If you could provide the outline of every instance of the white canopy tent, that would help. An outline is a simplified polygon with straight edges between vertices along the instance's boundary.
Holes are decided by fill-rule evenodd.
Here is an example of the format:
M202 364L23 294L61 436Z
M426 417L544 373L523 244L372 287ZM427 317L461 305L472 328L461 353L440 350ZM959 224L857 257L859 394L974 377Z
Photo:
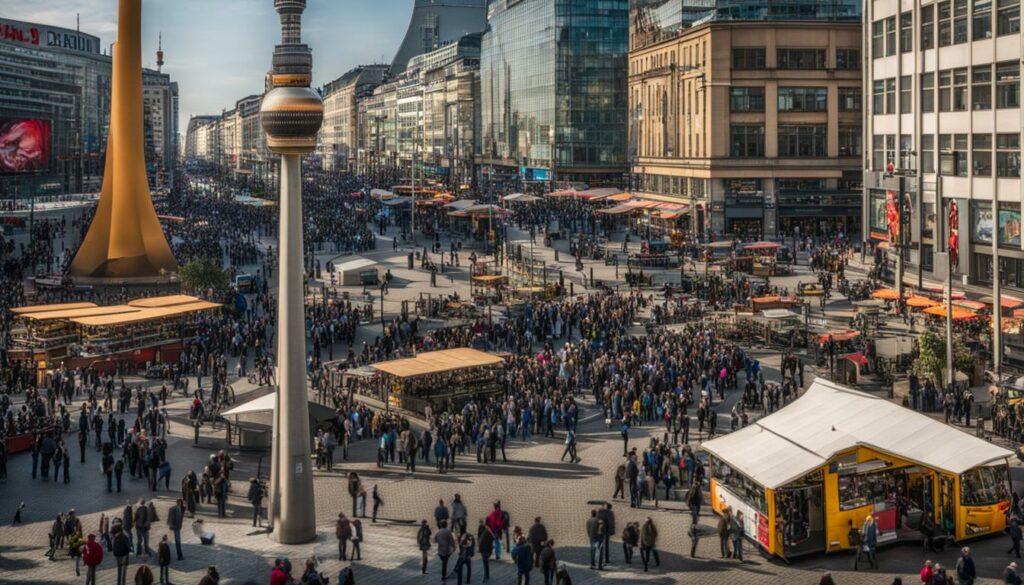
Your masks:
M925 466L953 474L960 474L976 467L1005 461L1012 452L919 413L883 399L818 378L802 397L775 413L740 430L702 444L703 449L767 489L778 489L824 465L840 452L859 446L870 448Z

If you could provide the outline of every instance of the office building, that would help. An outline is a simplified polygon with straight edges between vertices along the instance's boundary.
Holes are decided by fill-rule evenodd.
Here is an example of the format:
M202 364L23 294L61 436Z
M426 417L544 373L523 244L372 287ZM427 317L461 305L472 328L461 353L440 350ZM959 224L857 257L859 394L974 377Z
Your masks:
M626 152L627 134L627 62L629 31L629 4L627 0L603 0L599 2L580 0L496 0L489 5L488 26L481 43L480 86L481 135L478 168L494 181L528 184L556 181L575 181L593 184L621 184L628 169Z
M456 41L466 35L483 31L486 25L488 0L414 0L413 13L405 36L395 56L390 69L390 76L395 77L404 72L410 60L414 57L431 51L443 45Z
M656 18L639 19L634 5L629 62L629 95L631 187L643 197L687 204L689 210L683 225L701 236L741 235L748 236L855 234L861 229L861 73L860 22L856 20L721 20L711 17L696 20L691 26L660 26Z
M318 146L318 152L324 169L354 171L357 160L358 140L359 130L358 101L372 94L373 90L385 80L389 69L389 65L366 65L354 68L339 78L326 84L322 89L324 104L324 121Z

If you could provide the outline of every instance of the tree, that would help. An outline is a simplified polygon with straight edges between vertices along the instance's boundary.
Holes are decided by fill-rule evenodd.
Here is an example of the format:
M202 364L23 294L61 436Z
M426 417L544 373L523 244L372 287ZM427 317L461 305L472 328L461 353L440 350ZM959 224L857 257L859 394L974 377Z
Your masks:
M214 260L207 258L191 261L180 269L179 275L183 286L186 290L203 294L210 292L214 294L222 292L229 287L229 279L227 274Z
M917 357L912 368L919 377L930 377L939 384L944 384L943 372L946 366L946 339L932 330L925 330L916 340ZM968 375L972 374L974 369L975 357L966 345L962 337L954 334L953 345L954 369Z

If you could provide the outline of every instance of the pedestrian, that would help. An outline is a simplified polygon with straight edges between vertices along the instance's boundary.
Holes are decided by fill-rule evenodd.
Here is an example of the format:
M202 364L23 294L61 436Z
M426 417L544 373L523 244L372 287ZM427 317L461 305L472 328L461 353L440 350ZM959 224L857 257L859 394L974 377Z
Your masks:
M164 534L161 539L158 545L157 554L159 569L159 579L161 585L169 585L169 566L171 562L171 553L168 535Z
M560 564L556 573L556 585L572 585L572 581L567 568L566 564Z
M717 524L717 532L720 542L720 552L721 558L731 558L731 553L729 549L729 541L732 517L731 512L731 508L726 507L722 510L722 514L719 518Z
M422 562L421 567L422 574L427 574L428 553L431 549L432 533L429 527L427 519L423 519L417 534L417 545L421 553L421 558Z
M957 580L959 585L973 585L976 579L976 570L970 547L963 547L961 550L961 555L956 564L956 572Z
M733 557L741 562L743 561L743 542L745 535L745 530L744 519L742 511L738 511L732 521L731 527L732 549L732 553Z
M516 585L530 585L530 576L533 566L532 552L527 540L524 536L520 536L515 547L511 550L511 558L515 561L517 570L517 578Z
M457 546L454 537L448 528L446 520L441 520L438 525L438 530L434 537L434 540L437 546L436 552L441 561L441 580L446 582L448 575L448 563L451 555L456 552Z
M691 518L691 523L696 524L698 520L703 501L703 497L700 484L694 481L689 490L687 497L687 504L689 507Z
M1007 530L1009 536L1011 540L1012 546L1007 552L1007 554L1015 554L1016 558L1020 559L1021 557L1020 546L1022 538L1022 530L1017 518L1013 517Z
M181 533L185 512L184 503L180 497L174 506L171 506L168 511L167 521L168 529L173 533L177 559L179 561L183 560L181 541Z
M338 541L339 560L347 560L347 548L348 542L352 537L352 529L350 520L346 517L344 513L339 513L336 523L336 537Z
M652 556L657 567L660 567L660 558L656 546L657 542L658 532L651 517L647 517L645 522L640 530L640 550L641 558L644 568L644 572L648 572L648 568Z
M691 544L690 552L691 558L697 558L696 554L701 534L699 526L695 523L691 523L691 524L687 531Z
M285 569L284 562L282 559L278 558L274 560L274 565L271 571L270 578L270 585L288 585L289 577Z
M111 493L113 490L113 483L112 479L114 468L114 459L112 455L108 450L102 456L101 464L102 470L106 478L107 493Z
M494 537L492 533L485 524L482 518L478 524L477 537L478 549L480 553L482 562L484 575L483 582L487 583L490 577L489 572L489 565L490 557L494 551Z
M452 530L461 534L465 534L467 530L467 520L468 512L466 507L461 498L460 494L455 494L451 507Z
M124 468L124 462L122 459L118 459L114 465L114 471L116 487L116 492L121 494L122 486L122 480Z
M871 513L866 518L861 530L861 541L863 549L867 556L869 563L872 568L877 569L876 553L877 543L877 526Z
M351 542L352 546L351 560L361 560L361 543L363 540L363 528L359 517L351 520L353 535Z
M91 533L87 535L87 541L82 545L80 549L82 560L85 564L87 569L86 585L96 585L96 567L103 561L103 548L96 540L95 534Z
M627 522L621 535L624 557L626 564L631 564L635 549L639 544L640 535L639 534L639 525L635 522Z
M615 531L615 518L611 502L606 502L603 507L598 510L598 517L601 522L603 531L603 542L602 546L604 557L604 564L611 564L610 557L610 540Z
M1004 569L1003 576L1003 583L1009 585L1022 585L1022 578L1018 575L1016 562L1012 562Z
M373 502L372 515L372 523L376 523L379 509L384 506L384 502L380 496L378 490L378 486L375 484L372 490L372 498Z
M352 516L357 518L357 501L359 494L362 490L361 482L358 475L354 470L348 474L348 492L352 500Z
M555 576L557 565L557 560L554 549L554 540L548 540L544 545L540 557L540 569L543 576L545 585L554 585Z
M932 581L932 585L952 585L946 572L946 569L939 563L934 564L934 575Z
M217 476L213 486L216 501L218 516L220 518L227 518L226 507L228 492L228 481L226 471L222 470Z
M120 524L113 527L113 540L112 551L116 560L117 572L117 585L126 585L126 579L127 569L132 548L132 544L125 531Z
M338 585L355 585L354 572L351 565L341 569L339 573Z
M540 567L540 554L548 539L548 534L544 525L541 521L541 517L535 517L534 523L530 528L528 532L528 540L534 555L534 567Z
M587 537L590 544L590 569L604 570L604 561L603 548L604 542L603 525L598 517L598 509L591 509L591 517L587 520L586 527Z
M922 585L932 585L934 573L931 560L926 560L924 566L921 571L919 575L920 581Z
M471 580L471 560L476 548L476 540L471 534L463 532L458 545L458 557L453 571L457 574L457 584L462 585L462 568L465 567L466 575L466 583L469 584ZM408 456L414 458L413 453Z
M434 514L435 524L439 529L442 522L447 522L450 518L450 514L448 509L443 500L439 500L439 504L435 507Z
M134 579L134 585L154 585L154 577L150 568L146 565L142 565L137 570Z
M151 524L151 520L149 514L149 510L145 503L144 499L140 498L138 505L134 511L134 521L136 533L136 555L141 557L144 553L148 561L153 551L149 546L149 533Z
M263 487L255 477L251 477L247 497L252 507L252 525L256 527L261 525L262 507L262 501L264 496Z

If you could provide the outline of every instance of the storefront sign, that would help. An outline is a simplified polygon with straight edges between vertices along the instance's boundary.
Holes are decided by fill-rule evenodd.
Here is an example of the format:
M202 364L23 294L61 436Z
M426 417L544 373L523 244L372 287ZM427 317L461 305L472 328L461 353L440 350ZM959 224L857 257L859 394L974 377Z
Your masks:
M99 38L73 30L32 24L23 22L7 20L0 20L0 40L8 42L37 47L44 47L64 49L97 54L99 53Z
M766 549L770 547L769 536L769 526L767 517L765 515L758 513L757 516L757 541Z

